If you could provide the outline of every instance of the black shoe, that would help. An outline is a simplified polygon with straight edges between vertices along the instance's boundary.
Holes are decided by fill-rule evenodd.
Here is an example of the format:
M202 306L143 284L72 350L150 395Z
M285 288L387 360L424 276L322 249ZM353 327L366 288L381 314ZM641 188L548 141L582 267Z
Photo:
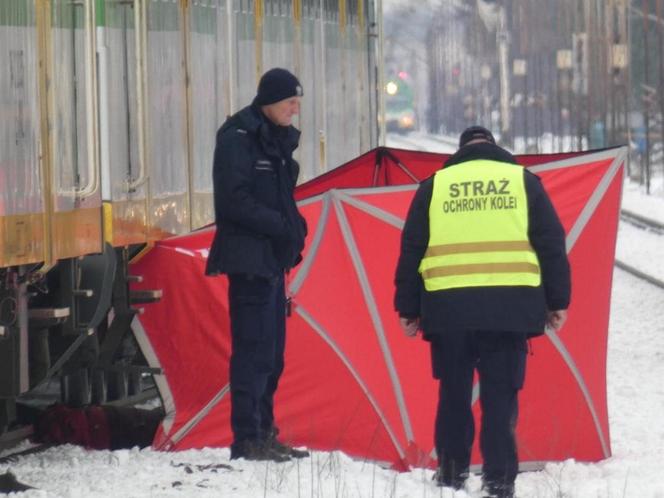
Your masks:
M302 458L309 457L310 453L305 450L299 450L279 441L277 437L279 433L279 429L275 426L266 431L265 440L265 445L272 448L279 453L294 458Z
M265 445L269 445L272 449L280 454L285 455L292 458L302 458L309 457L310 453L305 450L300 450L292 447L279 441L275 438L267 441Z
M262 442L254 440L245 440L238 443L234 443L231 447L231 460L241 458L254 461L273 461L279 463L290 461L290 456L280 453L270 446L267 445Z
M484 490L486 498L514 498L514 483L500 483L484 482L482 488Z
M432 479L433 479L438 487L447 487L452 488L455 490L460 490L464 488L465 482L468 477L468 473L464 473L452 476L445 475L442 469L438 467L435 472Z
M452 488L455 490L460 490L464 488L465 482L469 476L468 467L459 465L453 460L447 459L440 463L433 476L433 479L438 487L447 487ZM457 470L461 466L461 471Z

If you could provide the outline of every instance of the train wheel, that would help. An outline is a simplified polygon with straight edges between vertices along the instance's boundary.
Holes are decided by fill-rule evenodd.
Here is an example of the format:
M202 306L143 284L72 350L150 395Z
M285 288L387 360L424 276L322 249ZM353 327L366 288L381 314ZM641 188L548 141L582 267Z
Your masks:
M93 369L90 374L91 388L91 400L92 404L99 405L104 404L107 400L108 395L106 380L106 374L104 370L98 369Z
M61 376L61 391L62 401L65 405L73 407L81 407L90 404L91 398L91 393L90 382L87 368L81 368Z
M118 370L116 371L109 371L107 381L107 397L108 401L111 401L125 399L128 395L128 378L126 370Z

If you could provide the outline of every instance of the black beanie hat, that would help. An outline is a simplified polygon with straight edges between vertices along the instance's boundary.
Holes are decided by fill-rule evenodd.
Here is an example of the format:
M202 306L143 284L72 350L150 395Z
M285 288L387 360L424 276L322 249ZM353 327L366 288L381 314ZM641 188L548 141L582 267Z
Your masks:
M272 104L291 97L304 95L298 78L286 69L278 68L274 68L267 71L260 79L256 96L254 102L260 106Z
M463 131L460 137L459 144L459 149L465 145L469 142L475 139L483 139L495 144L495 140L491 132L487 129L481 126L476 125L469 127Z

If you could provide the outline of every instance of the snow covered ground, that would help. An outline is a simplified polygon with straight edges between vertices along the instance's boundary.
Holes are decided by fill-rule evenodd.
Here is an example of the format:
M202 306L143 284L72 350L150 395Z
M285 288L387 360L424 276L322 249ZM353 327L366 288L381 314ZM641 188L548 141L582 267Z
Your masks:
M317 498L474 498L480 496L478 475L470 478L465 491L454 492L435 487L431 481L432 471L418 469L405 473L392 472L370 462L355 461L340 453L314 452L310 458L282 464L230 461L228 449L210 449L170 453L149 450L89 451L79 447L65 446L22 458L16 463L0 465L0 474L9 469L22 481L38 489L25 492L20 496L49 498L154 497ZM608 354L608 396L612 457L599 463L589 464L572 461L548 464L543 471L521 473L516 481L517 496L523 498L664 498L664 291L616 269L614 275ZM627 261L653 273L663 267L664 238L636 229L620 227L618 253ZM664 222L664 192L660 183L651 196L645 196L638 185L626 183L623 204L631 210Z

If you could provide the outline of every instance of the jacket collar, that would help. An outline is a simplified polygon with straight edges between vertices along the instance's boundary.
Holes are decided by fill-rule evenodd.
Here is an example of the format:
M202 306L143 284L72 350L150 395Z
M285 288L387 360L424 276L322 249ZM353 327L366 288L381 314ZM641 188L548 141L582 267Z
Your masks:
M291 153L298 147L301 132L293 126L283 127L271 124L261 111L259 106L252 104L242 109L228 120L228 126L234 125L245 130L251 134L256 135L267 153L279 155L276 143L277 140L281 141Z
M494 144L486 142L468 145L461 148L455 153L445 162L444 167L479 159L487 159L510 163L517 163L516 158L510 153L504 149Z

